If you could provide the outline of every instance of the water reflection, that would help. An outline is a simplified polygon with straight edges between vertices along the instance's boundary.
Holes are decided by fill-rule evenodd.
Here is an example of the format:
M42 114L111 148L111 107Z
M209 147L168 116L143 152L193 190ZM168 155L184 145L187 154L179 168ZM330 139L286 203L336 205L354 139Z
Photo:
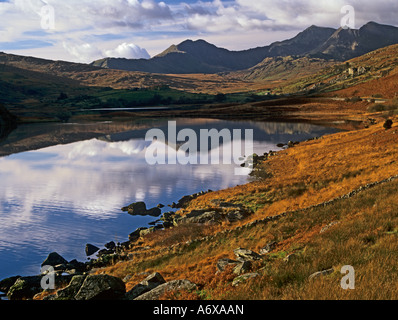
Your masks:
M133 217L121 212L120 208L136 201L145 201L150 208L160 203L168 205L185 195L208 189L218 190L247 182L247 177L234 175L235 165L167 165L149 166L145 160L145 152L151 143L144 141L144 129L137 137L137 129L118 133L112 133L100 139L96 138L64 145L56 145L37 150L15 154L0 159L0 278L17 274L36 274L41 263L49 252L56 251L69 260L76 258L84 261L84 245L89 242L99 246L109 241L125 241L129 233L153 220L149 217ZM290 140L303 140L334 131L335 130L306 125L302 129L299 124L266 124L251 122L208 121L199 123L191 120L178 120L178 125L195 129L226 128L254 129L254 151L258 153L278 149L274 146L280 142L286 142ZM168 122L160 121L158 127L165 127Z

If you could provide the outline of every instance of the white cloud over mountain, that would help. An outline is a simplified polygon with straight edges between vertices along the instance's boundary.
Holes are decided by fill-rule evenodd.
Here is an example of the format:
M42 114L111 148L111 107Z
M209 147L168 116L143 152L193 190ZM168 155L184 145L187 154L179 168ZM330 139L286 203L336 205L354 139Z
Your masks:
M113 50L106 50L105 53L107 57L121 58L134 59L138 59L142 58L144 59L148 59L151 57L150 56L146 49L141 48L138 46L132 43L123 43Z

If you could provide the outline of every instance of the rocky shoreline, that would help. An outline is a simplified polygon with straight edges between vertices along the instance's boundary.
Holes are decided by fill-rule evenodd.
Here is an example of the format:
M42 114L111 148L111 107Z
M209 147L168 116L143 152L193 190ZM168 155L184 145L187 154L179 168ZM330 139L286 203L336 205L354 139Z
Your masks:
M133 259L135 253L128 253L129 250L144 251L150 248L140 247L143 243L140 239L158 230L166 229L185 224L220 224L225 221L233 223L246 219L254 212L240 204L236 204L213 199L211 203L211 208L200 208L186 213L182 216L174 211L168 211L162 214L161 208L165 207L160 203L157 207L148 209L144 202L136 202L121 208L122 211L134 216L152 216L158 219L150 223L148 227L141 227L129 234L127 241L121 243L109 242L105 244L103 249L88 243L85 248L87 258L96 254L97 259L89 259L86 263L75 260L68 261L56 252L50 253L40 266L47 267L42 274L33 276L14 276L0 281L0 299L5 297L10 300L33 299L35 295L44 292L42 281L48 273L47 269L51 266L57 287L66 285L76 287L78 283L81 286L86 278L92 284L97 279L99 283L106 282L105 289L112 283L120 291L122 286L119 279L111 279L108 275L104 281L104 277L95 277L89 274L92 270L112 265L120 261L127 261ZM191 201L213 190L208 190L185 196L168 206L172 209L185 209ZM278 153L272 151L261 156L254 154L251 158L254 171L259 163ZM239 271L238 275L249 267L250 263L239 258L236 267ZM282 146L291 147L299 143L290 142ZM54 299L65 299L63 292L60 297L55 295ZM109 299L122 298L109 295ZM79 296L83 301L88 297ZM126 297L132 298L132 295L127 293ZM100 299L99 296L92 299ZM244 162L242 166L248 165ZM69 296L72 300L76 298Z
M70 299L75 300L104 299L119 299L123 298L130 299L138 297L137 293L125 292L126 297L121 295L124 284L120 279L103 275L97 276L90 274L94 269L108 266L120 261L131 260L134 256L127 251L132 248L145 250L147 248L135 247L141 245L140 238L158 230L174 227L186 223L218 223L226 219L231 222L238 221L250 215L251 211L239 205L227 203L214 203L214 210L193 210L183 217L173 211L161 213L162 204L147 210L145 202L136 202L120 209L132 215L137 215L158 217L159 219L151 223L152 227L141 227L130 233L128 241L121 243L109 242L101 249L91 244L86 244L85 251L88 258L96 253L97 258L84 262L75 260L68 261L56 252L51 252L41 265L41 274L33 276L13 276L0 281L0 299L5 298L11 300L33 299L37 295L43 293L46 281L49 277L50 271L57 287L67 286L54 295L50 295L48 299ZM155 288L154 283L161 285L166 284L160 275L155 275L144 280L145 284L139 284L141 294L145 293ZM173 209L184 208L194 199L213 190L209 190L185 196L175 203L168 206ZM192 287L185 279L178 282L169 284L173 287L183 288ZM91 287L89 291L85 286ZM83 295L82 290L87 292Z

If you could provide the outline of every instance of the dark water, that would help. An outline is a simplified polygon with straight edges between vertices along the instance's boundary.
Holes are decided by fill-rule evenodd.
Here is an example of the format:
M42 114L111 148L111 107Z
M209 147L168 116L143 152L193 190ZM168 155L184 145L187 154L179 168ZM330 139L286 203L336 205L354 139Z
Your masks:
M145 201L149 209L160 203L168 205L186 195L209 189L216 190L246 183L248 176L233 174L238 164L222 165L148 165L145 159L145 152L151 143L144 140L146 130L127 130L125 125L120 125L120 133L114 123L111 133L89 139L82 129L85 125L79 124L79 133L84 141L77 141L76 134L72 137L74 142L58 144L35 150L17 153L0 158L0 279L15 275L34 275L39 273L41 263L50 252L56 251L68 260L77 259L81 261L86 259L84 249L87 242L101 247L108 241L125 242L132 231L153 221L154 217L134 217L122 212L120 208L136 201ZM177 123L179 128L191 128L197 131L201 129L254 129L254 152L260 154L273 150L280 150L275 145L281 142L301 141L337 131L336 130L305 124L218 121L212 120L198 120L178 119ZM7 148L7 155L16 145L20 150L24 140L16 134L9 137L10 143L2 142L0 149ZM168 121L160 120L150 125L165 129ZM25 137L30 128L23 127ZM56 136L52 130L48 137ZM31 131L38 130L37 125ZM166 207L163 211L171 209Z

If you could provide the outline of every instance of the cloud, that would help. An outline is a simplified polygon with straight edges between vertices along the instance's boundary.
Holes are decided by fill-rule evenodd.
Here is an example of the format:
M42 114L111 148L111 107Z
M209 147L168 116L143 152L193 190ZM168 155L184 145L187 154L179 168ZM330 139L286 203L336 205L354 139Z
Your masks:
M120 44L118 47L113 50L106 50L105 53L107 57L121 58L134 59L149 59L150 57L146 49L141 48L138 46L132 43L125 43L127 42Z
M91 62L95 60L99 59L103 57L102 53L98 48L91 44L87 43L77 44L69 42L63 42L63 47L73 56L79 60L77 61L84 62Z
M37 50L30 49L32 53L40 52L48 58L51 49L57 59L74 59L81 62L103 55L134 57L149 57L142 46L151 50L150 54L157 54L170 44L190 38L220 39L215 44L238 50L260 45L293 36L311 25L316 25L338 28L342 17L340 10L346 4L352 5L356 11L356 28L360 27L368 21L396 25L396 15L398 4L397 0L337 0L333 1L323 0L208 0L201 1L189 0L166 0L162 2L151 0L35 0L10 0L5 2L0 0L0 39L4 43L39 40L54 44L52 48ZM55 8L55 30L42 30L41 25L42 20L41 9L45 3ZM115 43L117 39L124 39L125 44ZM102 40L98 35L107 35Z

